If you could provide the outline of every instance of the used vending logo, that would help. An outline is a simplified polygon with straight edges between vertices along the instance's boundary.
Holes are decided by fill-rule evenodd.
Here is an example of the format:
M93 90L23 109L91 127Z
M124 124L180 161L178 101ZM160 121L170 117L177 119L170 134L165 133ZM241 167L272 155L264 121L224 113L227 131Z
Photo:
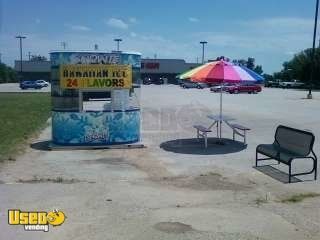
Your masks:
M56 210L50 211L51 212L31 211L23 211L15 209L13 210L8 210L8 224L11 225L23 225L25 231L41 231L48 232L49 230L49 225L52 225L53 227L62 225L64 222L66 217L64 213L64 212Z

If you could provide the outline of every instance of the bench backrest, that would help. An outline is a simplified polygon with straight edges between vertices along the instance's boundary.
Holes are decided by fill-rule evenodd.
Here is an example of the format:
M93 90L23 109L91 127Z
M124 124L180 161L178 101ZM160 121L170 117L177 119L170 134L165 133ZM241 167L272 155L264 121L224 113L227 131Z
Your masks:
M300 155L305 156L309 155L310 151L312 150L315 138L315 136L310 132L297 129L284 126L280 125L279 127L278 125L275 135L275 143L279 145L280 145L280 147L292 152L296 153Z

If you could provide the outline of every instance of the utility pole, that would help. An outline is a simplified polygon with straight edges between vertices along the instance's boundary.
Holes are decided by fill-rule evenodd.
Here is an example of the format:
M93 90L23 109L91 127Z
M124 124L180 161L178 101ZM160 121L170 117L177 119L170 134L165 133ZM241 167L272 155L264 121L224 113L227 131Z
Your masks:
M113 40L116 42L117 42L117 51L119 51L119 47L120 43L122 40L123 39L117 38Z
M23 36L20 35L15 37L18 39L19 39L20 51L20 80L21 82L22 74L22 39L24 39L27 37Z
M67 44L66 42L65 42L61 42L61 45L65 51Z
M202 64L204 64L204 45L208 43L207 41L200 41L200 44L202 44Z
M28 59L30 62L31 58L31 52L29 50L27 57L28 55Z
M317 23L319 7L319 0L316 0L315 20L314 25L313 43L313 44L311 60L311 72L309 86L309 91L307 97L308 99L312 99L312 89L314 74L315 56L315 47L316 41L317 27Z

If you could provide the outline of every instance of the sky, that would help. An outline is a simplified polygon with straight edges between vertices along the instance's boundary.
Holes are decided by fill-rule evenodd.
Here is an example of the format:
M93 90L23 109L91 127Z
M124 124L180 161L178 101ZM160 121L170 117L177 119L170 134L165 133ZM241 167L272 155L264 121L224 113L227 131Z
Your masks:
M225 56L231 59L236 59L252 57L256 59L256 64L262 65L265 73L271 73L281 70L283 62L291 59L295 53L312 46L312 42L315 8L315 0L231 0L227 1L219 0L199 0L195 1L179 0L118 0L114 1L82 0L0 0L0 50L2 62L12 66L15 59L19 59L19 44L15 36L21 34L27 37L23 42L23 58L27 59L28 52L49 57L49 51L62 49L62 42L66 42L68 50L93 50L96 43L100 50L111 51L117 49L113 38L123 38L119 50L140 52L144 58L175 58L184 59L189 62L201 61L202 53L202 48L199 42L203 40L209 42L205 47L205 59L214 59L219 56Z

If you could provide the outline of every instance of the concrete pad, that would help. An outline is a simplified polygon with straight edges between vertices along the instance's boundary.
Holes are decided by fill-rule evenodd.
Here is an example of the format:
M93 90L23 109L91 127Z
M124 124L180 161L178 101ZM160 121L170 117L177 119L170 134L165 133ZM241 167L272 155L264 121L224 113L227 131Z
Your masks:
M25 153L13 161L0 162L0 239L139 239L301 239L320 239L320 198L310 198L298 203L288 204L280 201L295 194L314 192L320 192L319 181L304 181L292 184L285 184L253 168L256 144L272 142L275 129L278 124L282 124L313 131L316 137L315 154L320 155L320 145L317 139L320 134L319 110L320 94L314 92L315 100L304 100L305 92L295 90L267 89L256 95L241 94L237 95L224 94L224 112L236 118L237 122L252 129L248 135L248 145L244 148L218 154L215 144L209 144L210 155L197 153L193 139L190 146L195 149L194 153L190 152L165 151L160 144L195 138L194 124L211 124L206 114L219 112L219 94L210 93L208 89L181 89L177 86L142 86L142 139L147 148L137 149L119 149L73 150L50 151L44 148L26 147ZM7 222L7 211L14 208L25 210L49 211L57 207L66 213L67 218L63 226L52 228L48 233L38 232L25 232L22 226L9 226ZM51 139L51 130L48 126L37 139L32 139L31 143L45 142ZM296 162L295 170L310 167L308 161ZM223 130L223 138L232 138L232 132L224 125ZM287 171L286 166L280 166L280 170ZM303 180L313 177L305 176Z

